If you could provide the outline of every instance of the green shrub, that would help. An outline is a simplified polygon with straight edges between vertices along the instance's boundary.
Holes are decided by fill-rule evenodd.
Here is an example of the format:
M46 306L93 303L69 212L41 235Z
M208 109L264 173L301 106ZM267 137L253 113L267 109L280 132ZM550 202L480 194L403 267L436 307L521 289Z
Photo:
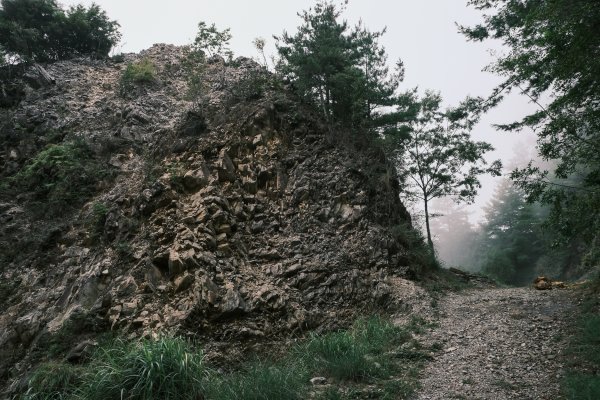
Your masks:
M115 63L121 63L125 61L125 55L122 53L119 53L112 55L110 58L111 61Z
M93 204L90 221L92 236L96 238L100 237L103 233L107 215L108 213L108 207L104 203L96 202Z
M153 82L156 78L156 68L154 64L151 60L147 59L142 60L134 63L129 63L126 68L123 74L121 79L121 83L125 85L130 85L134 83L148 83Z
M81 397L89 400L100 399L128 399L133 400L166 399L194 399L203 398L205 390L205 381L209 374L202 353L195 350L187 343L180 339L164 337L157 340L145 340L135 343L128 343L118 340L111 345L100 349L89 368L89 372L81 389Z
M270 74L267 70L261 69L251 69L246 71L242 77L233 85L231 87L226 98L226 104L230 107L240 102L244 102L259 99L263 97L269 89L275 88L279 85L279 81Z
M79 384L81 380L81 369L70 364L62 363L49 362L38 367L28 382L28 389L25 395L23 396L24 400L58 400L67 399L72 397L76 388Z
M10 182L14 188L31 192L36 200L40 200L45 207L59 204L62 208L66 204L78 203L94 192L98 181L107 176L107 171L102 169L87 146L82 142L69 142L65 143L49 145L28 162L19 172L10 178Z
M439 270L441 268L441 264L437 259L434 250L432 249L426 244L424 236L416 229L409 224L404 223L396 225L391 228L391 233L394 239L402 246L406 249L410 249L407 255L408 261L413 265L413 269L416 271L417 275L421 275L426 272Z

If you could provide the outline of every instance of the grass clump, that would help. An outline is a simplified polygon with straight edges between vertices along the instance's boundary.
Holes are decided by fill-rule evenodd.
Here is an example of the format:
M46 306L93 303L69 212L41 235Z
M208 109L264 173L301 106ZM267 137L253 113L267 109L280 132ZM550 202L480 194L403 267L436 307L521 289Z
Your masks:
M64 363L50 362L41 365L34 373L29 381L29 388L23 397L24 400L59 400L73 398L76 389L81 381L81 368Z
M212 387L207 398L215 400L300 400L306 398L307 386L310 376L307 370L297 363L284 364L261 361L254 361L240 371L220 379L212 383Z
M121 77L119 85L119 94L122 96L126 96L132 92L139 95L139 90L135 90L141 88L156 81L157 71L154 63L148 59L143 59L136 62L128 63Z
M209 370L204 362L203 353L193 349L187 342L180 339L164 337L158 340L143 340L139 342L129 343L119 340L115 341L112 345L99 350L95 356L80 392L81 397L87 399L137 399L141 400L158 399L195 399L202 398L205 390L204 386Z
M374 318L358 320L349 330L330 333L323 335L314 335L304 344L298 346L295 350L304 360L309 369L317 374L343 381L360 381L375 377L385 377L394 371L391 356L385 352L406 341L411 337L408 332L379 317Z
M151 60L147 59L143 59L137 62L127 64L126 68L123 74L121 79L122 83L128 84L135 83L148 83L153 82L156 78L156 68L154 64Z

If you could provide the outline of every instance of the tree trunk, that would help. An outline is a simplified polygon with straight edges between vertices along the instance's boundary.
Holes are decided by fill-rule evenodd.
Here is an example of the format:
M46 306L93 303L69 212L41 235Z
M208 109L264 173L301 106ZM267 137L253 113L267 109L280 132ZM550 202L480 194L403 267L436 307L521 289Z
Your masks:
M425 197L424 203L425 215L426 224L427 238L428 244L433 251L434 248L433 243L431 235L429 219L428 206L428 201Z

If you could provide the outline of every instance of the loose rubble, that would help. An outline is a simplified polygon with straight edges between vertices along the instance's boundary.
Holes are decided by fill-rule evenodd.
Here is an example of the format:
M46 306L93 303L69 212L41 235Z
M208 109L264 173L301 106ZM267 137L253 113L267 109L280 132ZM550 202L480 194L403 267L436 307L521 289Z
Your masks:
M531 288L496 288L471 290L449 295L441 300L438 306L439 318L433 318L438 326L425 333L421 339L430 345L437 343L441 350L434 354L434 359L422 373L422 388L415 397L420 400L449 399L553 399L560 398L559 386L563 375L564 351L567 329L572 322L572 315L575 309L573 294L566 290L538 291Z

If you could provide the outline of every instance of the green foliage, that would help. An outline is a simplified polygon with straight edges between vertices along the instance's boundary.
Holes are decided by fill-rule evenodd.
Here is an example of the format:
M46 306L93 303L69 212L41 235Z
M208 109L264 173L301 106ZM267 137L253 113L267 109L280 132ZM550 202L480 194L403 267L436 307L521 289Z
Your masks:
M425 244L425 240L421 232L413 227L409 224L400 224L392 227L390 231L395 240L405 248L410 249L410 252L406 255L408 259L406 260L416 269L416 275L419 276L426 272L434 270L438 270L441 266L436 257L435 253L431 247Z
M572 350L575 352L586 361L596 366L600 366L600 315L597 313L589 313L580 323L577 340L572 346Z
M156 68L153 62L146 58L139 61L128 64L121 78L121 86L129 86L133 84L140 84L149 83L153 82L156 78Z
M558 278L569 275L581 275L592 267L579 268L580 261L581 245L589 248L591 260L586 263L594 264L593 255L595 247L593 243L585 243L572 239L569 243L563 244L560 234L555 230L547 229L546 219L549 211L547 206L539 204L529 204L526 199L526 194L509 180L504 180L497 188L494 197L485 209L485 218L471 243L472 253L470 257L471 269L478 270L501 283L511 285L527 285L539 274ZM577 272L577 268L585 270Z
M441 111L441 97L437 94L428 91L419 102L419 112L411 125L412 131L409 137L401 143L401 155L400 176L415 189L408 194L422 201L424 205L428 244L433 248L429 219L429 204L432 199L451 196L460 201L472 202L481 185L478 177L483 174L500 175L501 165L499 159L488 166L483 157L486 152L493 150L492 146L485 142L476 142L471 139L470 131L478 119L472 112L476 104L475 99L467 99L459 107Z
M157 74L156 67L152 60L146 58L132 63L128 63L121 77L119 84L119 95L126 97L132 93L139 94L142 89L156 81Z
M552 178L549 169L532 165L514 170L511 177L526 193L529 201L540 201L551 206L550 224L564 234L564 242L579 239L588 243L596 240L600 231L600 109L598 105L600 101L600 58L592 56L600 46L600 37L597 33L600 22L600 9L596 0L526 0L522 1L500 0L470 0L470 4L485 13L483 24L470 28L462 27L463 32L470 40L479 41L493 39L501 41L509 50L487 69L505 78L503 82L493 91L484 110L494 106L502 100L506 92L516 90L526 95L539 106L537 111L513 123L499 126L499 129L512 131L530 127L538 134L538 153L543 160L556 160Z
M586 296L581 308L581 314L575 332L570 341L567 351L569 357L568 372L562 383L562 387L565 398L575 400L588 400L600 398L600 376L596 373L600 368L600 299L593 283L587 290Z
M268 71L261 68L262 69L253 69L247 70L241 78L232 85L227 97L226 100L229 105L234 105L240 102L246 102L263 98L268 91L279 87L279 81L271 74Z
M405 331L378 317L357 321L350 330L330 333L323 335L313 335L304 345L300 345L296 350L297 354L304 359L309 369L319 374L339 380L358 381L374 377L384 377L388 375L393 367L392 361L384 352L407 340L409 336Z
M310 377L305 369L297 363L285 364L281 363L277 364L258 361L249 365L241 371L230 375L212 384L212 388L209 392L208 398L216 400L235 400L239 399L252 400L300 400L306 398L307 388L306 384Z
M100 349L89 368L85 377L85 382L81 387L80 397L91 400L98 399L167 399L193 399L202 398L205 390L204 381L207 377L209 372L205 364L202 353L195 350L183 340L172 338L164 337L158 340L145 340L135 343L128 343L118 340L114 342L111 346Z
M10 57L29 62L46 62L86 55L97 57L106 57L111 49L120 39L119 24L109 19L104 11L97 4L92 4L89 8L79 5L64 10L53 0L2 0L0 10L0 45L5 53Z
M91 220L90 222L92 234L94 237L98 237L102 235L108 212L108 207L104 203L96 202L93 205L91 215Z
M486 208L485 222L482 226L481 238L477 256L481 261L481 271L494 279L506 284L523 285L530 283L536 273L537 260L549 250L540 228L542 220L542 209L526 203L523 193L508 180L504 180L496 190L496 196Z
M198 23L198 32L194 41L190 46L183 63L186 75L188 86L188 97L197 102L206 91L204 75L206 67L206 57L219 56L225 57L230 61L234 55L229 48L229 42L231 38L230 28L219 32L215 24L209 26L204 22Z
M25 400L60 400L73 398L74 391L80 383L82 378L82 368L65 363L48 362L38 367L28 382L28 389L23 398Z
M563 390L567 399L570 400L594 400L600 398L600 376L589 374L568 374L563 383Z
M417 322L405 330L380 317L359 320L348 330L313 336L293 347L289 353L279 360L267 359L247 362L237 371L225 374L209 367L205 362L202 353L183 340L169 337L131 342L116 340L105 343L94 353L90 362L79 367L61 363L43 364L29 381L25 399L191 399L230 400L238 399L263 400L306 399L310 388L309 379L322 373L345 388L358 382L371 383L376 377L384 387L385 399L400 395L405 399L416 388L417 378L416 369L426 357L418 345L411 337L410 331L416 331L422 324ZM391 372L401 379L388 380Z
M198 31L195 39L191 47L193 51L205 57L211 57L217 55L226 57L230 60L233 54L229 48L229 41L231 40L232 36L229 28L222 31L218 30L215 24L208 26L205 22L201 21L198 25Z
M67 204L75 204L86 198L95 191L97 183L108 175L107 171L103 170L85 143L80 141L49 145L28 162L18 173L9 179L10 184L15 188L31 192L34 196L34 200L43 202L45 208L51 208L57 205L63 207Z
M383 108L396 105L396 91L403 78L404 70L402 62L398 61L396 71L391 74L386 64L387 58L385 50L378 42L385 31L371 32L360 24L351 30L346 21L340 21L342 11L331 2L320 1L314 7L300 14L303 22L293 37L286 32L276 39L280 59L276 67L277 71L286 79L292 83L300 95L313 103L328 121L347 127L359 128L363 127L374 128L381 126L377 121ZM385 114L388 121L395 118L400 120L405 117L399 111L391 112L387 110Z
M125 61L125 55L122 53L119 53L112 55L110 58L111 61L115 63L121 63Z

